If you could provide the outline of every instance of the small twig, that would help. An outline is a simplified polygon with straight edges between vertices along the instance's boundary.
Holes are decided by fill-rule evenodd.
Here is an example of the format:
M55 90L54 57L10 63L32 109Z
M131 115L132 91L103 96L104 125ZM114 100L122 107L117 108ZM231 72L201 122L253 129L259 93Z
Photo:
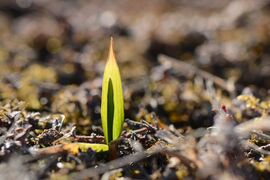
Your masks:
M76 142L80 142L93 143L100 143L104 144L105 143L105 139L104 136L94 136L90 135L92 136L75 135L74 137L74 141Z
M245 148L246 146L247 150L249 148L261 153L262 154L270 155L270 151L265 150L262 148L250 142L242 142Z
M85 152L89 149L93 149L94 151L99 152L108 151L108 145L104 144L98 144L92 143L94 144L88 143L84 143L76 142L74 143L70 143L60 144L43 148L39 149L35 149L30 152L32 154L36 156L44 155L49 154L53 154L67 152L71 154L77 154L80 152Z
M24 155L23 158L23 163L26 164L30 163L34 163L42 159L44 159L48 158L52 156L60 156L64 154L65 153L67 152L61 151L63 152L59 152L52 154L48 154L50 153L46 154L47 153L42 154L34 154L30 152L32 154Z
M31 154L37 157L50 155L62 153L67 151L68 150L64 149L64 145L63 144L60 144L56 145L44 148L33 150L30 151Z
M265 117L255 118L253 119L242 123L236 126L234 131L238 134L244 137L250 134L250 132L254 132L254 130L269 131L270 129L270 116L263 116Z
M130 119L125 119L125 122L129 125L127 126L132 126L129 128L136 128L136 130L139 126L139 128L144 127L145 127L142 122L135 121Z
M11 125L6 133L0 137L0 147L2 145L11 133L13 130L14 132L15 127L17 122L13 120ZM10 119L11 119L13 118L8 115L5 116L8 117Z
M261 146L260 149L262 149L266 151L269 151L270 149L270 144L266 144L268 145Z
M70 175L71 179L84 179L90 177L98 177L98 175L112 170L121 168L131 164L136 163L144 159L149 158L149 157L164 151L166 150L166 146L163 144L159 143L152 146L152 147L145 151L141 152L139 152L125 156L109 162L106 164L101 164L94 167L82 170L83 171L73 173Z
M124 133L124 137L128 138L133 134L141 134L145 133L149 131L149 129L145 127L143 127L143 128L129 132L128 131L125 135Z
M195 75L201 76L203 78L207 80L211 80L212 81L217 85L223 89L227 91L232 94L234 94L235 88L234 84L231 83L221 78L202 70L192 65L179 60L162 54L158 56L158 59L161 64L165 66L168 66L173 69L178 73L180 73L184 75L194 76Z
M139 128L137 127L141 128L144 127L148 129L150 129L148 130L154 132L158 129L157 128L147 122L148 121L143 120L140 122L134 121L129 119L125 119L125 122L132 127L135 127Z
M65 134L61 137L53 142L53 144L56 144L62 141L63 140L67 139L75 135L75 132L76 126L73 126L69 132Z
M157 130L157 128L147 122L148 121L142 120L143 123L145 127L149 128L151 131L156 132Z

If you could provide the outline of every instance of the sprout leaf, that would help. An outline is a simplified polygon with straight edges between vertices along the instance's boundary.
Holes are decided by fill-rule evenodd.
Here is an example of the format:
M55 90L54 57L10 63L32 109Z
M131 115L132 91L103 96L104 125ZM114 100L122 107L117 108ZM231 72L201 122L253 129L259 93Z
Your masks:
M106 64L103 77L102 90L101 112L102 126L104 131L104 135L107 143L111 142L119 137L122 131L122 128L124 120L124 103L122 89L122 85L121 78L118 66L116 62L113 50L113 41L111 37L111 39L108 59Z

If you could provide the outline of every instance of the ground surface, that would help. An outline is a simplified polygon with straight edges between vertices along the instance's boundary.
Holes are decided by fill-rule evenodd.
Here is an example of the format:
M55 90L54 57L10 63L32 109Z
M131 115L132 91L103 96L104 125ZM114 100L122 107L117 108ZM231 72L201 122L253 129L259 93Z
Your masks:
M107 178L114 179L122 177L136 179L270 179L270 114L270 3L262 0L211 1L207 0L200 1L148 0L127 1L123 0L112 1L86 0L75 1L23 0L11 1L0 1L0 166L0 179L94 179ZM101 126L100 109L102 76L108 50L110 36L114 36L116 57L122 74L125 103L125 122L123 132L119 140L112 144L110 152L96 152L89 148L79 148L82 143L105 143Z

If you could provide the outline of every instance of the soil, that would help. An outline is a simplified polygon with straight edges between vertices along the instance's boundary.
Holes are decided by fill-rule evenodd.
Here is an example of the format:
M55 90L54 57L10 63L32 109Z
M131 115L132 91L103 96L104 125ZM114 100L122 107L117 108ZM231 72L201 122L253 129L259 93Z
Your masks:
M38 0L1 0L0 6L0 179L182 179L270 179L270 3L265 0L220 0L182 1L168 0L106 1L96 0L60 1ZM105 144L100 114L102 78L108 52L110 37L114 38L115 53L122 79L124 99L125 117L123 131L120 137L109 145L109 151L96 150L88 144Z

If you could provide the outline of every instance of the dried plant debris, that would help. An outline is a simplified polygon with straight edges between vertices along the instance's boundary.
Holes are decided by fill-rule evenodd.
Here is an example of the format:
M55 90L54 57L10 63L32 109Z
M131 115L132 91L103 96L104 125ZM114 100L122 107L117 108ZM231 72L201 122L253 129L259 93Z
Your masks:
M15 1L1 0L0 7L0 179L233 179L269 179L270 175L270 53L270 3L266 0L218 0L184 1L152 0L131 2L119 0L113 1L69 1L61 0L53 2L46 0L39 1L19 0ZM114 137L107 138L102 127L101 113L103 72L106 65L107 47L110 36L114 37L114 51L122 81L123 92L114 92L123 95L124 100L121 106L125 118L121 117ZM113 84L119 84L119 78Z

